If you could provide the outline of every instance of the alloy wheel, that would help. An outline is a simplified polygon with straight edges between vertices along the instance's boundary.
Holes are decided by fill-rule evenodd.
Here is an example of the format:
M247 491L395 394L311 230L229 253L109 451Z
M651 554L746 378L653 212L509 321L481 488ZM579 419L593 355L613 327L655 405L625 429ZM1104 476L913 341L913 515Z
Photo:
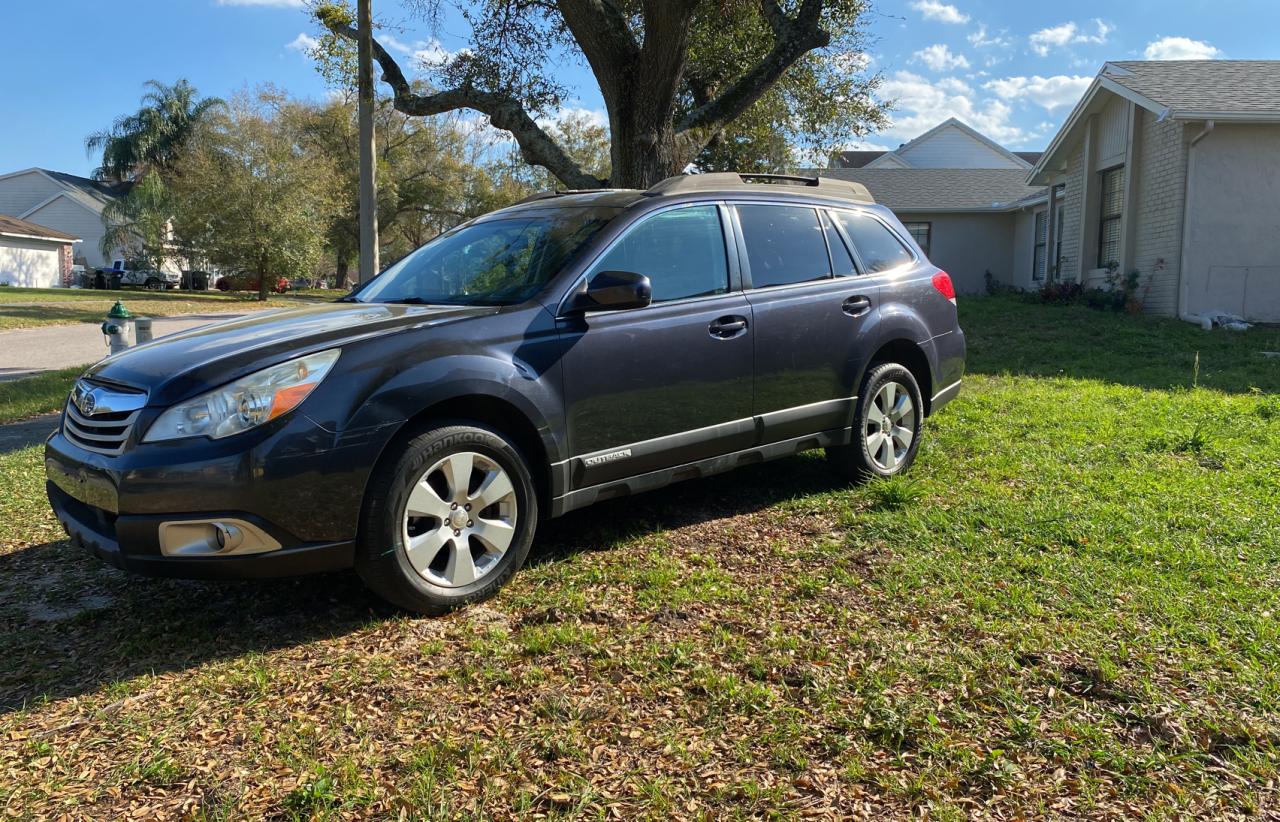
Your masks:
M917 421L917 410L906 387L897 382L890 381L882 385L868 407L865 431L867 452L877 467L886 472L893 472L906 456L913 440Z
M434 585L451 588L469 585L493 571L513 541L518 511L516 491L509 475L496 461L480 453L467 451L445 456L429 467L415 483L407 501L403 517L404 543L409 561L419 575Z

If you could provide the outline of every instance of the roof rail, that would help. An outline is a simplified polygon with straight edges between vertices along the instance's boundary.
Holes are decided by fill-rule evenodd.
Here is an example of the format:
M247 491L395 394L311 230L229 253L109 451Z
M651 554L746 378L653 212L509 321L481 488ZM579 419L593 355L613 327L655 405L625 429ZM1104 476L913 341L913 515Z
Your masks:
M624 191L627 189L605 188L599 188L595 189L558 189L533 193L512 204L518 205L536 201L569 195L584 194L595 194L614 191Z
M819 194L842 198L870 204L875 202L867 188L861 183L825 177L810 177L775 174L717 172L674 176L661 181L649 189L646 193L654 195L750 188L758 190L761 185L777 184L780 188L793 187L816 188Z

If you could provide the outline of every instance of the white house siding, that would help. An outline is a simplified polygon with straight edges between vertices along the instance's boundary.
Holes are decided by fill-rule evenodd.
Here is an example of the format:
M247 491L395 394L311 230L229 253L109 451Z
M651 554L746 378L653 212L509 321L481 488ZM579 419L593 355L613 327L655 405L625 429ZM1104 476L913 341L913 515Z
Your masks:
M92 209L68 196L59 198L23 218L28 221L80 237L82 241L74 246L74 255L84 255L86 268L95 268L109 266L111 261L103 256L100 246L105 230L101 215Z
M34 170L9 176L0 180L0 214L19 217L30 209L65 189L44 174Z
M1109 95L1110 99L1097 116L1097 147L1093 169L1100 171L1124 164L1128 139L1128 101L1114 95Z
M942 130L928 139L898 152L912 167L963 168L1026 168L1019 163L975 139L958 128L951 127Z
M60 254L63 243L39 240L0 237L0 283L12 286L44 288L55 287L61 285L61 273Z
M933 213L903 212L896 215L904 222L930 222L931 226L929 258L932 263L949 273L958 292L972 294L983 293L986 287L985 274L988 269L999 282L1010 282L1012 271L1009 249L1013 245L1014 229L1014 214L1007 212L977 213Z
M1125 220L1137 219L1133 267L1141 274L1139 296L1147 313L1173 316L1177 313L1179 270L1181 256L1186 164L1186 148L1183 123L1173 121L1157 122L1155 114L1141 110L1136 125L1138 167L1133 181L1138 187L1139 213L1125 215Z
M1280 125L1220 124L1192 148L1187 196L1189 200L1185 265L1185 309L1187 313L1231 312L1253 321L1280 322L1280 236L1277 232L1277 217L1280 213ZM1187 127L1191 136L1199 133L1198 123Z

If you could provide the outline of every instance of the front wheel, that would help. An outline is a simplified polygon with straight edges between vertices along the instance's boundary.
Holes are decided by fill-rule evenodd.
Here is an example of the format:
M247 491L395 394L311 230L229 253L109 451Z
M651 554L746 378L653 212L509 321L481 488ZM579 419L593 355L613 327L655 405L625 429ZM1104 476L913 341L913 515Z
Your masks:
M435 427L409 439L376 470L366 498L356 553L356 570L371 589L389 602L416 613L439 615L494 594L524 563L537 525L537 495L524 457L511 443L493 431L464 424Z
M917 382L910 370L897 363L884 363L872 367L864 378L856 407L852 440L848 445L827 448L828 460L848 477L857 481L893 476L907 470L913 462L918 451L924 415L924 405Z
M145 287L147 290L158 291L163 290L165 287L164 283L157 279L153 278L146 280Z

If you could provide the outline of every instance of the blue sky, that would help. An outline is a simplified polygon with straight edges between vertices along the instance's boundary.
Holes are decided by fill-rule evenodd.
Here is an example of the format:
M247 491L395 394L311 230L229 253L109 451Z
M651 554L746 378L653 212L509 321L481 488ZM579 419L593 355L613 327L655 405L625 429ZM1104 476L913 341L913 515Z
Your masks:
M871 14L870 66L885 75L884 96L897 100L892 127L865 140L865 147L892 147L954 115L1013 149L1042 149L1104 60L1208 57L1280 59L1280 3L1276 0L1079 0L1073 3L1036 3L1023 0L881 0ZM135 0L125 5L94 0L48 0L42 3L15 3L6 8L4 48L0 50L0 69L9 81L0 104L0 173L35 166L87 174L95 164L83 151L83 136L136 108L144 80L188 78L204 94L224 96L266 81L302 97L320 98L327 90L300 47L317 31L299 0ZM465 30L451 11L435 32L417 24L398 2L374 0L376 13L390 24L382 39L412 63L414 54L431 57L465 46ZM563 76L577 96L566 105L598 114L602 107L588 71L570 63ZM49 38L51 24L60 36Z

